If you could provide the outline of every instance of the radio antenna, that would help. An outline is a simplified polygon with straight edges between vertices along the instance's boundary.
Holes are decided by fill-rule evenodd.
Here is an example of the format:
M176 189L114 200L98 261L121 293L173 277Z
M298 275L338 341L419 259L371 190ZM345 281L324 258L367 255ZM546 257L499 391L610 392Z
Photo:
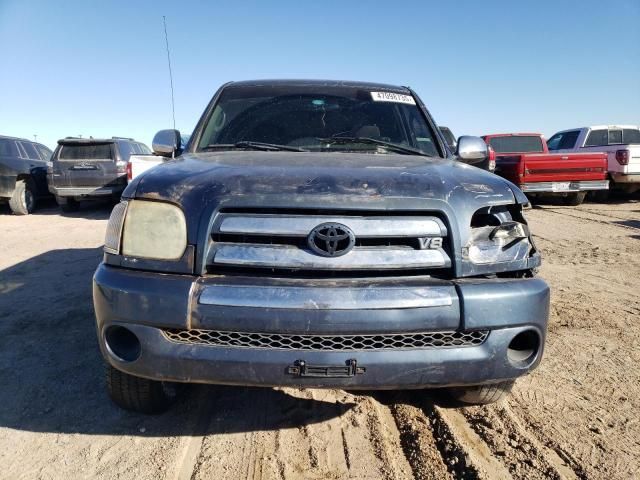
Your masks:
M163 20L165 39L166 48L167 56L169 71L170 82L171 96L172 118L173 122L173 129L175 130L176 126L175 121L175 116L174 93L174 89L173 84L172 71L170 57L169 45L167 32L166 21L166 16L162 16Z

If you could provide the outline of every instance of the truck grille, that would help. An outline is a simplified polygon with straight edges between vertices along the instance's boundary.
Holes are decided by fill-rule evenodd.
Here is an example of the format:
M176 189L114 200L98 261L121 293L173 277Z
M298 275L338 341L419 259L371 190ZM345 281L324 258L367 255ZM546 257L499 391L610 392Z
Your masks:
M192 330L164 329L164 335L170 340L178 343L228 347L297 350L341 351L434 348L461 347L477 346L483 343L489 334L488 330L476 331L453 331L364 335L307 335L237 332L191 329Z
M447 229L443 221L435 215L411 212L348 212L342 211L321 213L291 210L282 211L264 210L224 211L218 213L213 224L211 235L212 244L207 257L207 265L211 273L235 268L289 271L361 272L395 272L405 270L421 270L423 275L426 269L446 269L451 267L451 261L447 251ZM353 236L348 252L339 256L325 256L309 247L308 238L312 231L322 224L346 226ZM438 239L435 248L428 242Z

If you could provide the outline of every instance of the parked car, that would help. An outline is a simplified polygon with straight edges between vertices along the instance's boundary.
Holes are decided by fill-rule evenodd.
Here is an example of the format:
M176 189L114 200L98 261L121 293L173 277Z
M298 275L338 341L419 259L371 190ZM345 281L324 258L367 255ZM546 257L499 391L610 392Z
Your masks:
M609 184L606 173L606 155L599 153L575 153L567 154L549 153L547 143L542 135L537 133L488 134L481 138L496 151L496 162L495 173L517 184L524 193L531 197L542 196L562 196L567 204L576 206L583 202L587 192L606 190Z
M150 154L151 152L147 146L130 138L113 137L109 139L79 138L68 137L58 141L58 145L52 156L52 160L48 173L49 190L55 197L57 202L64 211L73 211L78 209L80 200L109 197L117 201L127 184L126 175L127 163L131 154Z
M489 151L480 137L460 137L455 157L450 154L421 99L409 88L369 83L285 80L229 83L217 92L201 118L185 151L179 151L181 135L177 130L161 130L152 141L155 154L178 158L152 168L129 184L108 222L103 261L94 275L93 294L99 344L108 366L107 384L112 400L121 407L144 412L160 412L176 397L175 382L352 389L394 389L444 387L460 402L489 403L508 393L515 379L536 367L542 358L549 308L549 287L535 275L541 261L522 212L528 198L513 183L465 163L485 162Z
M640 130L638 126L630 125L602 125L565 130L555 134L548 140L549 150L558 153L581 152L607 152L608 164L608 177L611 182L611 188L628 193L633 193L640 190Z
M443 126L439 126L439 129L443 136L449 148L452 152L456 152L457 142L452 132L448 127ZM495 162L496 158L495 153L491 147L489 147L489 155L486 161L475 165L476 166L485 170L492 172L494 172L495 168Z
M49 196L46 174L47 163L52 153L50 149L43 145L23 138L0 136L0 202L8 202L11 210L14 214L21 215L29 214L35 209L37 200L44 197Z

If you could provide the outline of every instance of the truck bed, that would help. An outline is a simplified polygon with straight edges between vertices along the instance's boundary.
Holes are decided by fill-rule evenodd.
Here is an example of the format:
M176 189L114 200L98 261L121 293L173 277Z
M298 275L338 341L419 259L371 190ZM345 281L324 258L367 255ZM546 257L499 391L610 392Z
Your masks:
M127 169L127 181L130 182L136 177L153 167L160 164L165 160L162 157L151 154L149 155L131 155L128 162Z
M526 192L552 193L557 192L572 192L588 190L598 190L608 188L607 175L607 155L603 153L547 154L513 154L497 155L495 173L513 182Z

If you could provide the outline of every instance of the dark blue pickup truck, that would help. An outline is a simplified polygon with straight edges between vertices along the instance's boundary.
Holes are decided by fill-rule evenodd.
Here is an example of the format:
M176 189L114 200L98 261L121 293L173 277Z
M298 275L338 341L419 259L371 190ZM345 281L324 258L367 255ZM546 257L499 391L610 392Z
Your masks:
M510 182L473 166L487 161L487 147L479 137L460 137L455 152L450 151L421 99L409 88L369 83L283 80L228 83L216 93L183 150L179 131L160 131L152 143L155 154L176 158L143 173L127 186L109 221L102 263L95 272L93 290L99 342L108 366L108 387L112 398L121 407L151 413L168 407L182 383L358 389L415 389L446 387L455 398L465 403L489 403L508 393L515 379L536 367L542 358L549 307L549 288L535 275L541 261L522 211L528 199Z

